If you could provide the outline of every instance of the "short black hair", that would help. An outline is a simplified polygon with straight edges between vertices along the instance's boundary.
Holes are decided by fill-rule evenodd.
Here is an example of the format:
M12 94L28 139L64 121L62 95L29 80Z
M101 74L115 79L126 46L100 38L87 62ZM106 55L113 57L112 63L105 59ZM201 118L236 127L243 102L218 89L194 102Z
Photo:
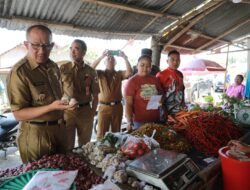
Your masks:
M36 28L37 29L44 31L48 33L51 38L52 36L52 32L47 26L39 24L35 25L33 25L27 28L26 33L26 39L28 39L28 37L31 31Z
M138 62L139 62L143 59L147 59L151 61L149 62L152 62L152 60L151 56L144 54L146 55L142 55L138 58Z
M82 40L78 39L76 39L72 42L78 43L85 52L87 51L87 47L86 43Z
M168 53L168 57L173 54L175 54L179 56L180 56L180 53L176 50L172 50Z
M244 79L243 75L240 74L235 77L240 77L242 82Z

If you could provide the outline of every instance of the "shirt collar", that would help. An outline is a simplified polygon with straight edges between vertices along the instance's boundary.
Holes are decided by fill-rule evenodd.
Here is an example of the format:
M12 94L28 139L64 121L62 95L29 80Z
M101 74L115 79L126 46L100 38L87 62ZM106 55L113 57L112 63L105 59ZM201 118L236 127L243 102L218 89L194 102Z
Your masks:
M36 69L38 67L42 65L40 64L38 64L35 60L28 56L27 55L27 59L30 66L32 70ZM49 67L52 65L48 63L52 62L51 61L49 58L48 61L44 64L46 64L48 68Z
M82 63L75 63L73 60L72 65L72 67L78 66L76 65L82 66L83 69L85 66L84 60Z

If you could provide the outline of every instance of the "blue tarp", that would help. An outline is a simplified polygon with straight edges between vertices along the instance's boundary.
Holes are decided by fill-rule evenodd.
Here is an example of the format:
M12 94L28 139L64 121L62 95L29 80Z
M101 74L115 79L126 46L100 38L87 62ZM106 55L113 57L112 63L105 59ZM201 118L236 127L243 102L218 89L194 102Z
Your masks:
M245 97L249 99L250 99L250 71L248 71L246 83L244 94L244 98Z

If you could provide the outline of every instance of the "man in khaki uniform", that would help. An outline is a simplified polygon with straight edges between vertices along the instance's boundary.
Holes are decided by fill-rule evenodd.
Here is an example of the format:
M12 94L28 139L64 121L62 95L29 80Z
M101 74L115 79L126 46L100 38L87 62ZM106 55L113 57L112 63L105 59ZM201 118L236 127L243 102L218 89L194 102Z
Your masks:
M98 97L99 89L96 71L88 65L84 63L83 59L87 51L87 47L84 41L80 40L74 40L70 48L70 55L72 59L72 62L69 61L63 62L60 68L62 78L64 94L70 97L75 98L79 105L77 109L69 111L69 110L65 111L65 116L67 132L67 142L68 150L70 150L74 147L75 139L75 132L77 128L78 140L78 145L81 146L86 143L90 141L92 133L94 114L95 116L96 109L98 102Z
M109 51L104 51L103 55L94 62L91 66L94 68L98 65L103 58L106 57L105 64L106 68L104 71L100 70L97 70L99 85L100 89L99 98L98 121L97 134L97 139L100 141L108 130L111 124L111 132L119 132L121 127L121 123L123 114L123 108L121 103L122 97L121 88L122 80L127 79L132 73L132 69L127 57L121 50L118 55L124 59L126 66L126 71L116 71L115 68L116 61L114 56L109 55Z
M41 25L33 25L26 30L26 40L24 44L28 51L27 55L16 64L15 64L10 73L7 80L7 86L9 101L14 115L17 120L21 121L17 141L22 161L25 163L40 159L43 155L64 152L64 146L62 142L65 131L65 128L63 120L63 110L71 108L70 106L65 104L60 100L62 96L62 90L60 80L60 74L59 69L56 64L49 59L49 56L54 44L52 41L52 33L48 27Z

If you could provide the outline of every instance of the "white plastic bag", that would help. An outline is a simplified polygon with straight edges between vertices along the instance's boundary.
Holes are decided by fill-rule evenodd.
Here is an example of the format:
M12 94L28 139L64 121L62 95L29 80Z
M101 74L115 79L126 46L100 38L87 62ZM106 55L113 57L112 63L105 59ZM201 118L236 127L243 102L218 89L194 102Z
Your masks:
M109 180L107 180L103 183L105 184L101 184L93 187L89 190L121 190L117 185L113 183Z
M73 171L38 171L32 178L29 182L23 189L24 190L59 190L57 189L64 190L69 190L77 175L77 170Z

